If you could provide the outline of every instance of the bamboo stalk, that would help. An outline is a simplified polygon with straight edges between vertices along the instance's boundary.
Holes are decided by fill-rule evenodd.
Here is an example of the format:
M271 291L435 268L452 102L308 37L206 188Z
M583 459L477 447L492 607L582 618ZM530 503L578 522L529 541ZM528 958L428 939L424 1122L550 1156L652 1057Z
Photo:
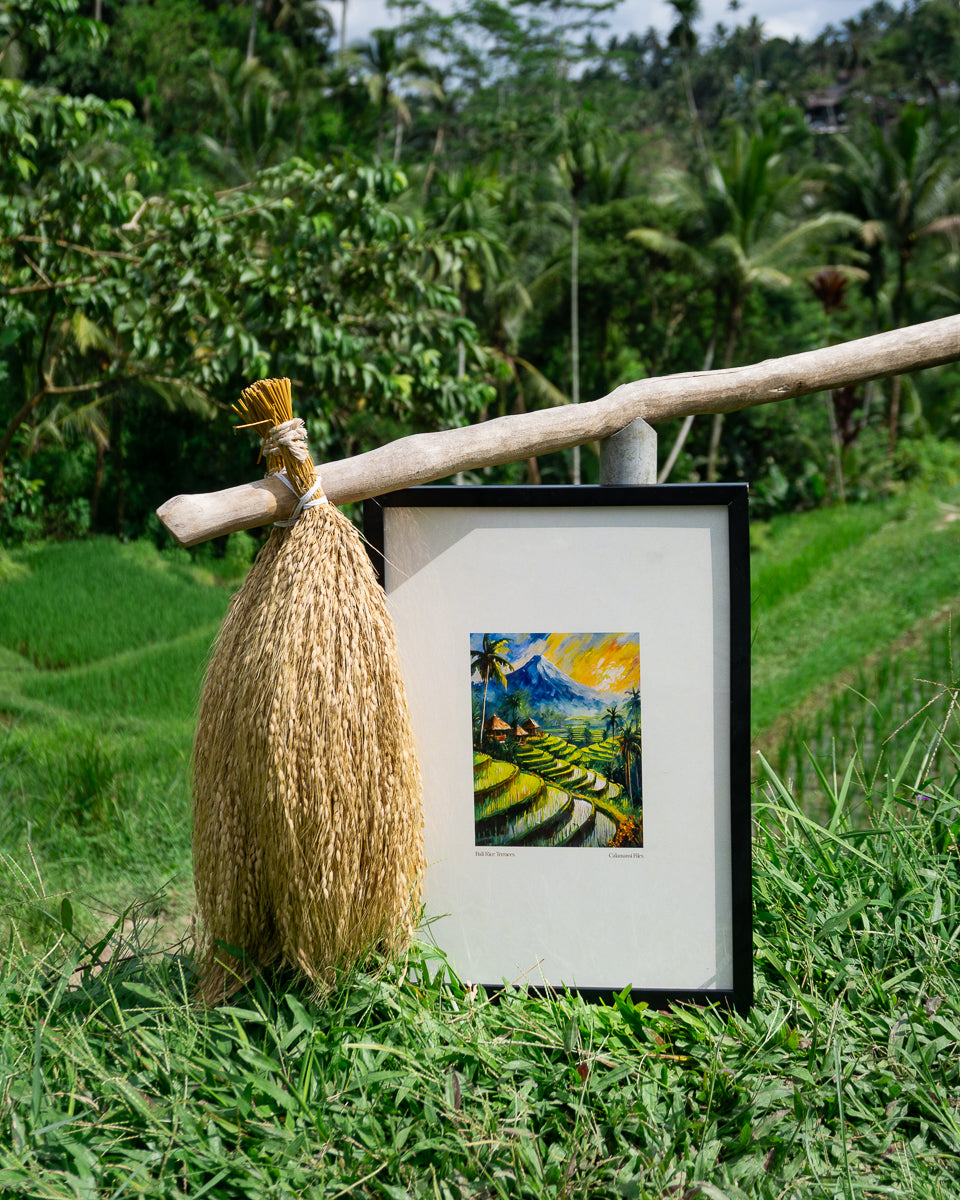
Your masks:
M934 366L960 359L960 314L852 341L743 367L687 373L632 382L595 401L503 417L472 426L405 437L358 456L322 465L319 470L325 493L333 503L343 504L445 477L455 472L508 463L565 449L614 434L639 417L651 423L689 414L725 413ZM257 527L288 516L296 501L284 484L268 478L215 493L175 496L157 510L160 519L180 545L189 546L229 532Z

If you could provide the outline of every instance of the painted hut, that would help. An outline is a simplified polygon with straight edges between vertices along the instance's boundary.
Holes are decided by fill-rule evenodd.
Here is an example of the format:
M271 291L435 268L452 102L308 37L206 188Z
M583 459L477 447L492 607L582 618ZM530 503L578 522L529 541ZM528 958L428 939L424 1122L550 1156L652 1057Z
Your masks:
M538 737L542 736L542 729L538 722L531 717L524 721L521 728L525 731L527 736L532 737Z
M485 736L499 742L503 742L510 731L511 733L511 727L497 715L493 715L484 723L483 730Z

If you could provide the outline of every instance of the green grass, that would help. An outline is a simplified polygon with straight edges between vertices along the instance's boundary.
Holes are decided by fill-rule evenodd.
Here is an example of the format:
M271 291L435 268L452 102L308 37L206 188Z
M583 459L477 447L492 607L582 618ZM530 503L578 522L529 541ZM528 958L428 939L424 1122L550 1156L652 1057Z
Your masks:
M147 542L124 544L104 537L87 541L29 546L10 556L25 570L2 586L3 603L0 607L0 645L42 668L72 667L175 639L189 630L217 628L224 612L223 595L206 583L176 555L162 556Z
M169 945L190 914L187 768L196 682L229 589L156 552L92 542L69 570L56 571L59 546L5 558L0 596L0 793L6 802L0 863L0 916L7 931L0 963L0 1197L258 1197L512 1200L518 1198L835 1200L895 1196L952 1199L960 1187L960 813L955 746L960 730L949 692L879 756L882 739L928 695L916 675L952 682L949 648L941 629L888 656L882 649L951 597L956 526L937 528L943 511L918 499L877 511L806 516L763 533L753 582L768 598L756 606L755 674L772 720L789 710L815 725L781 770L758 763L755 801L756 1005L747 1017L688 1007L656 1014L621 997L593 1007L561 992L540 998L510 987L499 1004L457 978L427 939L402 961L375 964L345 977L322 1004L289 973L265 975L226 1007L205 1012L190 1004L190 955ZM69 630L102 556L157 584L155 600L181 622L165 625L120 567L106 613L85 612L85 630ZM871 723L856 725L854 706L814 734L825 704L797 711L797 700L859 668ZM61 616L38 618L29 659L16 624L48 587L31 592L40 560L60 583ZM877 661L860 668L855 646L873 645ZM848 601L854 584L873 599L864 611ZM938 731L944 731L934 770L927 751ZM793 621L795 664L782 649ZM912 561L913 600L901 572ZM792 785L798 755L809 765ZM820 677L802 665L820 656Z
M960 522L948 519L954 510L926 492L918 491L881 505L862 509L826 510L775 522L759 536L752 567L753 623L753 728L760 734L803 702L804 698L869 657L880 653L941 606L960 597L957 562L960 557ZM947 501L960 501L960 494L949 493Z
M50 892L92 896L107 910L164 890L167 898L151 901L185 920L192 903L188 769L194 712L207 656L236 581L220 582L207 570L193 568L184 552L162 554L146 543L125 545L105 538L85 542L31 546L3 556L5 568L0 588L0 793L7 801L1 850L20 865L34 861ZM0 878L0 902L8 911L15 895L9 877ZM86 912L91 932L102 918Z
M924 782L945 784L957 772L958 764L954 744L941 734L957 704L958 665L953 620L922 630L915 641L857 667L844 684L815 704L800 709L781 722L776 737L766 749L780 774L789 779L791 788L801 797L818 786L817 770L833 773L836 756L854 756L858 772L875 781L896 767L916 742Z
M948 1200L960 1185L960 996L955 983L960 904L960 807L949 792L915 803L907 777L858 802L872 808L869 831L850 819L853 790L826 796L832 820L822 827L805 818L775 778L759 790L756 862L758 1003L747 1017L689 1007L656 1014L621 997L593 1007L560 992L541 999L510 987L498 1005L459 980L427 945L400 961L348 976L323 1004L285 974L262 978L228 1007L203 1012L189 1003L190 961L175 953L151 951L134 919L107 968L95 971L104 947L76 940L74 911L51 905L26 881L27 898L48 929L43 955L10 944L0 964L0 1193L13 1197L183 1196L431 1198L608 1197L841 1198L903 1195Z

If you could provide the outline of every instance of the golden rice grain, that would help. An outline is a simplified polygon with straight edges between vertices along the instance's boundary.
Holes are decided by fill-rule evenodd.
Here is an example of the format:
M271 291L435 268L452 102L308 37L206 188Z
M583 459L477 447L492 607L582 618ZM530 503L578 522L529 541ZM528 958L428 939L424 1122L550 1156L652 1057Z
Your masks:
M330 503L306 510L292 527L274 529L229 608L208 667L199 710L193 757L193 854L198 907L199 994L208 1004L223 1001L258 969L280 959L299 968L320 988L376 946L396 948L408 938L419 910L423 855L421 783L392 624L362 541L350 521ZM289 381L264 381L245 391L239 410L264 431L291 418ZM272 472L284 466L299 495L315 482L314 465L283 450L271 462Z

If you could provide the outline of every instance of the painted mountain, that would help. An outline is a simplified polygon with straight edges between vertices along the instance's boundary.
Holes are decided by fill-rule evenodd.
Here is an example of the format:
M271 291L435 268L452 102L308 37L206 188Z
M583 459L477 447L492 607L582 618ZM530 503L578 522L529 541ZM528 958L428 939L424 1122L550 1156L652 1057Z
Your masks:
M492 680L487 691L487 712L493 712L506 695L522 689L527 692L532 710L551 707L569 716L601 713L617 697L575 681L542 655L535 655L520 667L506 675L506 689ZM482 696L483 682L474 682L475 695Z

